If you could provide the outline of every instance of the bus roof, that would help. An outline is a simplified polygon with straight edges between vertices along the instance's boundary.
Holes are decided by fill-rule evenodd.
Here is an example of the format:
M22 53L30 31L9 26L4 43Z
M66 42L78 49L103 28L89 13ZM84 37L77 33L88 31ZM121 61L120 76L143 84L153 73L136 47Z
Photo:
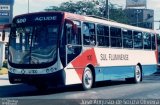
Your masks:
M15 17L20 17L25 15L44 14L51 14L53 13L60 14L64 15L64 18L76 20L80 20L86 22L90 22L100 24L112 26L121 28L133 30L145 32L158 33L157 31L150 29L143 28L129 25L121 23L119 23L115 21L110 21L105 19L101 19L85 15L81 15L67 12L56 11L58 12L38 12L26 14L24 14L14 17L17 18Z
M115 21L108 21L110 20L96 18L89 16L86 15L86 16L76 14L65 12L65 18L73 19L78 20L84 21L87 22L91 22L99 24L107 25L117 27L128 29L133 30L145 32L157 33L155 30L143 28L129 25L127 24L119 23Z

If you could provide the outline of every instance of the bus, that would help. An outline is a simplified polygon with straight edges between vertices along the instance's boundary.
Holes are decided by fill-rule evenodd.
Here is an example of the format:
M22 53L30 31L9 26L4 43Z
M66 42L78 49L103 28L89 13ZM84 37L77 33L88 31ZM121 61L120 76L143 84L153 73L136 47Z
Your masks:
M9 79L10 83L24 83L35 86L38 89L45 89L50 86L63 86L77 84L81 84L82 88L85 90L91 89L96 82L119 79L124 79L131 82L137 83L141 82L145 75L149 75L155 73L157 69L158 55L157 44L156 40L157 33L153 30L141 28L103 19L104 18L98 18L91 16L84 16L76 14L65 12L39 12L35 13L32 13L20 15L15 17L11 25L11 29L10 34L8 47L9 51L8 57Z

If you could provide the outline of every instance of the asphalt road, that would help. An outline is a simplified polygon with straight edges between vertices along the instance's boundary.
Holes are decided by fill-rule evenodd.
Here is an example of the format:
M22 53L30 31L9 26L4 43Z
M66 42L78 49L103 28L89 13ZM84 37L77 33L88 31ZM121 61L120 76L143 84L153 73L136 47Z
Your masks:
M148 76L144 78L143 82L138 84L131 84L124 81L125 80L110 81L98 83L96 87L90 90L86 91L82 91L79 85L70 86L58 88L51 88L44 92L40 92L35 89L34 87L22 84L14 85L8 85L0 86L0 99L1 97L0 105L2 102L2 105L6 105L5 102L7 103L8 102L13 105L50 105L63 104L67 105L74 104L86 104L84 99L94 99L90 101L86 101L88 102L87 104L93 104L92 101L96 99L107 99L107 103L110 102L110 104L115 104L115 99L116 101L120 99L119 103L123 101L121 100L128 99L148 99L146 100L153 99L160 99L160 75L156 75ZM160 100L156 103L160 105ZM109 100L108 102L108 99L112 99L111 101ZM129 102L131 101L127 101L125 102ZM138 100L134 101L137 102ZM125 100L123 103L124 104Z

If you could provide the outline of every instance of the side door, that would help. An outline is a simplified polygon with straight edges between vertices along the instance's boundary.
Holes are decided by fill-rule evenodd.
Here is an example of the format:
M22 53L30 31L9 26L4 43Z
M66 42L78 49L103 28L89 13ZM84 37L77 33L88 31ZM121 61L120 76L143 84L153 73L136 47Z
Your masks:
M81 26L79 21L73 21L66 19L64 29L64 33L66 37L66 47L65 45L66 53L66 64L70 63L72 60L73 60L81 53L82 49L81 30Z

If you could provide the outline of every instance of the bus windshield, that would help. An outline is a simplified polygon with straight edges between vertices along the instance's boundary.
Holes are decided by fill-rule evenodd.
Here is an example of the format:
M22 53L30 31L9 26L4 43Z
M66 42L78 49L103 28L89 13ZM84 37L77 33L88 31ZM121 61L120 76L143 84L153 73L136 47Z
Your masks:
M9 60L11 63L18 64L37 64L48 63L53 61L56 60L57 52L57 43L58 37L59 25L57 24L36 24L34 25L24 25L12 26L11 31L9 47Z

